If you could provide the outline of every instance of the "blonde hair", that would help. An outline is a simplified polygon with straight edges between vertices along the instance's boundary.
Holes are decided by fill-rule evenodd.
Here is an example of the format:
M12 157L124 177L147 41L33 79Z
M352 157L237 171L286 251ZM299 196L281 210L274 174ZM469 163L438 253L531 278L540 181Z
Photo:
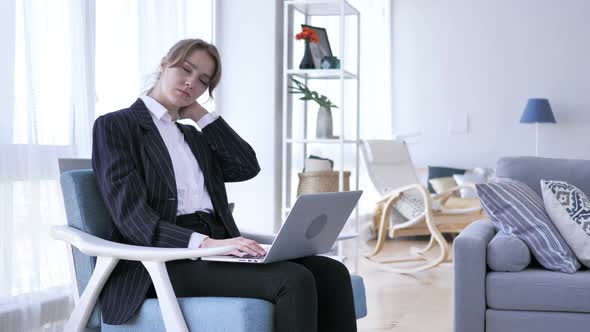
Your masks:
M219 53L215 45L199 39L185 39L179 41L171 47L165 57L165 60L168 64L168 66L173 67L177 66L183 63L188 56L194 51L199 50L203 50L211 57L214 62L214 71L212 76L210 79L208 87L210 99L212 96L212 92L219 83L221 76L221 61ZM146 92L149 96L158 82L160 80L161 72L158 72L156 76L155 82Z

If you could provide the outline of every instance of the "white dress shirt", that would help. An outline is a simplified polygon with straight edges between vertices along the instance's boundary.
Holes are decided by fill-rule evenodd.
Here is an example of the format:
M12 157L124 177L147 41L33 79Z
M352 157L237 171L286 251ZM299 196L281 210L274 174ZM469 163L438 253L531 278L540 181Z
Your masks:
M173 167L177 191L177 215L189 214L198 211L206 211L212 213L214 210L211 199L205 185L203 173L195 157L186 141L184 140L184 136L167 110L167 109L154 99L146 95L139 96L148 109L153 120L169 152ZM208 236L195 232L191 236L188 247L197 249ZM201 129L217 119L213 114L208 113L199 120L197 124Z

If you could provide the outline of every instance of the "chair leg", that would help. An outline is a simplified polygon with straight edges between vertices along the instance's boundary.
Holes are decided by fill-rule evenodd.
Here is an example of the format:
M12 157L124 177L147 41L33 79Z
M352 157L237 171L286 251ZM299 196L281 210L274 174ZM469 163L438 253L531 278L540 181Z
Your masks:
M436 258L432 259L420 254L416 253L417 255L392 259L382 260L375 260L371 257L366 257L368 262L380 269L385 271L403 274L411 274L426 270L437 266L444 262L448 254L449 248L447 242L440 242L435 239L435 241L440 249L440 253ZM390 266L384 265L387 264L417 261L421 261L422 259L426 263L420 265L406 268Z
M433 259L429 258L424 255L420 255L416 254L412 256L402 257L393 259L377 260L370 256L366 256L366 260L373 265L380 269L385 271L403 274L411 274L432 268L444 262L446 258L448 250L448 246L446 243L442 244L436 241L440 248L440 252L437 258ZM384 264L391 264L408 262L412 262L415 261L425 261L425 263L414 267L404 268L399 267L387 266Z
M412 247L410 250L413 256L386 260L379 260L378 263L389 263L404 262L424 260L431 260L424 254L431 250L436 242L434 236L431 236L429 242L426 247L422 248ZM393 236L393 231L392 234Z
M172 331L187 332L189 331L179 305L170 281L165 264L164 262L144 262L143 263L151 277L156 292L166 331Z
M120 261L116 258L110 257L97 257L96 266L85 289L68 320L64 328L64 332L80 332L85 330L89 317L93 310L100 292L115 266Z
M423 193L423 198L425 202L425 214L424 219L431 235L428 245L422 249L413 249L414 256L387 260L381 260L377 261L372 258L382 250L384 238L379 238L375 249L372 254L366 256L367 261L375 265L380 269L391 272L405 274L411 274L435 267L445 261L450 251L448 244L435 224L433 220L432 212L430 208L430 198L427 193ZM386 266L384 264L416 261L425 259L426 263L418 266L406 268ZM435 259L431 259L425 256L426 252L432 249L435 243L437 244L440 249L439 255ZM387 203L382 216L382 224L380 228L380 235L383 228L383 223L386 217L391 211L392 204ZM392 229L392 234L396 231Z
M431 235L430 238L429 242L426 247L422 248L423 249L413 248L415 253L419 255L423 255L424 254L433 248L433 246L436 241L435 242L435 237Z
M385 242L387 231L387 223L389 222L388 217L391 214L392 204L386 204L384 209L382 211L381 218L378 231L378 235L377 242L373 251L365 257L371 257L376 255L380 253L383 248Z

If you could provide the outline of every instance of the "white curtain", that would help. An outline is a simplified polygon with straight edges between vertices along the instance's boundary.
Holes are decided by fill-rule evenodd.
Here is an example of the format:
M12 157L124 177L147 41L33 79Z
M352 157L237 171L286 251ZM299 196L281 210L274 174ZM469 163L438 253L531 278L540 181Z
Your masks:
M93 60L87 43L92 43L92 36L87 33L88 16L93 10L93 1L59 0L50 2L30 0L8 0L3 15L10 18L5 37L8 47L4 46L6 59L2 62L13 68L2 77L0 90L8 94L2 98L2 130L0 147L0 331L59 330L72 307L70 279L65 246L49 237L50 226L65 224L65 216L58 179L57 159L61 157L88 156L90 151L90 139L89 130L94 111L93 84Z
M66 224L57 160L62 157L90 157L92 123L98 115L129 106L141 91L148 60L153 62L148 72L156 71L158 61L175 40L191 36L211 39L211 1L191 0L168 2L161 1L65 0L1 0L0 5L0 36L2 43L0 60L0 331L60 331L73 306L73 294L69 262L65 246L49 237L50 226ZM178 13L179 21L172 21L165 10ZM139 19L144 12L155 13L149 20ZM159 31L165 31L166 38L157 37ZM180 22L169 32L171 22ZM192 21L194 17L199 18L199 24ZM202 30L198 24L208 27Z
M96 15L96 78L98 101L96 105L97 116L130 106L141 93L151 87L161 59L175 42L187 38L200 38L210 42L212 38L213 0L171 0L167 1L147 0L130 0L126 1L114 0L102 0L97 2ZM112 22L125 23L123 27ZM208 110L212 109L212 104L207 104ZM207 99L200 99L201 103Z

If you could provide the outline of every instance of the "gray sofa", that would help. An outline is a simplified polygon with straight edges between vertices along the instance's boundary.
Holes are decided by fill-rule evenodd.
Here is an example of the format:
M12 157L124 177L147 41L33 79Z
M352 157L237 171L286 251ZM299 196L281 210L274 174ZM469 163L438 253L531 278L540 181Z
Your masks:
M490 270L486 261L488 245L497 232L490 220L482 220L471 224L454 240L454 332L500 332L513 331L556 332L590 331L590 272L586 267L573 274L550 271L533 264L519 272L498 272ZM573 184L586 193L590 195L590 161L524 157L501 158L497 165L497 176L511 178L525 183L541 196L540 179L563 180Z

